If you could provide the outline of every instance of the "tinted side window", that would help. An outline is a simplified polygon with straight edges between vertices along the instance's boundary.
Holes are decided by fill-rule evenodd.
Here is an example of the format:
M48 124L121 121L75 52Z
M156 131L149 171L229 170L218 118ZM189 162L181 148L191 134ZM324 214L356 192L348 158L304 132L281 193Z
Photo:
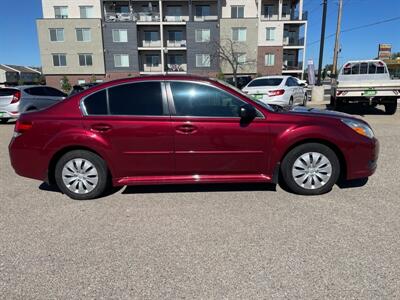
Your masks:
M34 88L29 88L24 91L30 95L37 96L47 96L46 89L45 91L44 87L32 87Z
M3 96L10 96L12 95L17 91L19 90L15 89L11 89L5 88L1 88L0 91L0 97Z
M86 109L87 114L90 115L107 115L107 101L106 90L102 90L102 91L97 92L87 97L84 101L84 105Z
M110 114L115 115L143 115L150 116L163 115L163 101L160 82L143 82L141 83L126 84L109 88L109 98Z
M193 116L216 117L239 117L239 108L245 103L240 100L227 93L212 87L204 85L181 82L171 82L171 87L177 116Z
M54 88L48 87L44 87L45 90L48 96L60 97L64 97L65 95L64 93Z

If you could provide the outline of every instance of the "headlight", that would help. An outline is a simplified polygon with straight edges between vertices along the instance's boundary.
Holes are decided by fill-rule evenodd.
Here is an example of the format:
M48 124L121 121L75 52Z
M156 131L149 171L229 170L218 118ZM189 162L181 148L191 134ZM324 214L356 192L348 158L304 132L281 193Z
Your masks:
M365 123L350 119L342 119L342 122L348 126L352 129L359 134L372 139L374 137L374 133L372 129L367 125Z

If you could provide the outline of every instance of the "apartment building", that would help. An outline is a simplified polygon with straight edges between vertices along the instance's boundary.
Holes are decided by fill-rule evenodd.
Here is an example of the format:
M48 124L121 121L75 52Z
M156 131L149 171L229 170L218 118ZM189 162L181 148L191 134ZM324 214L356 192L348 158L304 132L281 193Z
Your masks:
M43 71L49 84L58 86L62 76L67 75L72 84L87 82L95 77L98 81L134 76L156 74L194 74L215 77L217 73L232 74L232 70L229 64L219 58L218 49L232 47L233 54L241 62L237 73L249 75L292 74L300 77L304 69L305 47L307 27L307 16L302 9L304 0L135 0L85 0L81 1L67 0L42 0L44 18L37 21Z

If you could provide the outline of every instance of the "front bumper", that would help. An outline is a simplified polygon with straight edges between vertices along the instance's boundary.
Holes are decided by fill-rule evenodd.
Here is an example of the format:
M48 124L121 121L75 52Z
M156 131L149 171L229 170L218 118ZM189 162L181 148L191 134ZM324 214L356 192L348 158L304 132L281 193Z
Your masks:
M374 138L368 143L357 144L356 146L352 148L347 159L347 179L351 180L356 179L365 178L370 176L374 174L377 168L378 156L379 158L380 145L378 140Z

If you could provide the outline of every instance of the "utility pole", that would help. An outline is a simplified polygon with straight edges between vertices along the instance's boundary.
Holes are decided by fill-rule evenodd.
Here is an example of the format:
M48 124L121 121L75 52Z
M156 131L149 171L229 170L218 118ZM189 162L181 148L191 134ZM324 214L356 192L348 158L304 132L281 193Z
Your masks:
M334 52L333 64L332 71L332 78L336 78L337 72L337 67L338 59L340 48L340 40L341 22L342 16L343 0L339 0L338 17L337 21L336 36Z
M327 4L327 0L323 0L323 7L322 26L321 31L320 50L319 57L318 74L317 85L320 86L321 84L321 76L323 59L323 55L325 39L325 30L326 24Z

